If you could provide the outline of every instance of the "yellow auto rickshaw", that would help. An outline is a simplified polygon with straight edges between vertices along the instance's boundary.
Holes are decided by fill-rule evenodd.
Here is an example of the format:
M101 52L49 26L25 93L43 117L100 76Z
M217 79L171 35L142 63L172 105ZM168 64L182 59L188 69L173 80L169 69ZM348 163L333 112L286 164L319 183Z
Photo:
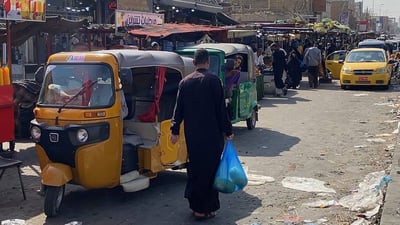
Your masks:
M181 140L175 145L169 142L170 126L179 83L185 73L192 72L187 59L173 52L130 50L107 50L88 52L71 52L57 53L49 57L46 67L44 80L37 104L34 110L35 119L31 121L31 137L35 144L41 170L41 182L45 192L44 205L44 213L50 217L58 214L62 204L66 183L77 184L89 189L112 188L121 185L126 192L138 191L149 187L149 179L156 177L158 172L168 169L180 169L185 167L187 160L186 146L182 128Z

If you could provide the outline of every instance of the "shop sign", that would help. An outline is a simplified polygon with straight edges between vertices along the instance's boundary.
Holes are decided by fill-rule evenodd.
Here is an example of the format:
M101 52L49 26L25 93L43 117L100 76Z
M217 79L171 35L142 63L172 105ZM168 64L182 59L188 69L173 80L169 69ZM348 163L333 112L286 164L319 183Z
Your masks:
M0 19L7 20L12 20L33 21L45 21L46 5L46 0L0 0Z
M128 11L120 10L116 10L116 27L125 27L141 25L154 24L163 24L164 22L164 14L148 13L144 12Z

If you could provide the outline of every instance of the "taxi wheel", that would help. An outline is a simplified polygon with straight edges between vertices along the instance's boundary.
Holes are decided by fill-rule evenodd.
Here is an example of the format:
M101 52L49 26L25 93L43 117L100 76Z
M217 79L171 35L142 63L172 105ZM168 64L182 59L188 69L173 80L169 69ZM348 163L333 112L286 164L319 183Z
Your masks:
M46 187L45 199L44 206L44 211L47 216L50 217L56 216L58 213L62 202L64 197L65 187L65 185L63 185L59 187L49 186Z
M250 118L247 118L246 121L247 126L248 130L251 130L255 128L257 119L257 114L256 110L253 110L253 111Z

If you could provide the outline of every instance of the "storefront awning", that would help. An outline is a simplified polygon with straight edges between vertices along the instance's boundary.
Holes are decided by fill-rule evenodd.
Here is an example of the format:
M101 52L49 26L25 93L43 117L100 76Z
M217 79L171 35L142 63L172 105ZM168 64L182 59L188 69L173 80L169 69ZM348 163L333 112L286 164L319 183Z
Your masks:
M18 46L22 44L27 40L34 35L41 33L59 34L62 33L73 33L79 30L79 29L88 25L88 21L86 20L74 21L68 20L58 16L51 16L47 17L45 22L36 22L30 21L16 22L11 24L11 34L12 46ZM0 27L0 42L6 42L7 36L7 29L5 23L1 23Z
M127 31L132 35L139 37L148 37L162 39L181 41L194 41L199 39L205 35L203 34L208 34L211 38L218 41L222 41L226 37L227 29L223 27L219 27L203 25L199 25L183 23L178 24L172 23L165 23L167 24L155 25L147 25L140 28Z

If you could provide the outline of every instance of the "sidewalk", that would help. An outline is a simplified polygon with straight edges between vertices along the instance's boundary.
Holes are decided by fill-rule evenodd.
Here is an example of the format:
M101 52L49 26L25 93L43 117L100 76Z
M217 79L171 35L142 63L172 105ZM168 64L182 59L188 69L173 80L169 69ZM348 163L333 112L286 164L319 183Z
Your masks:
M391 167L390 176L392 177L392 181L388 183L388 185L384 202L380 224L381 225L395 225L400 224L400 179L400 138L398 135L396 142L396 148L393 155L392 163ZM400 126L400 121L399 124Z

